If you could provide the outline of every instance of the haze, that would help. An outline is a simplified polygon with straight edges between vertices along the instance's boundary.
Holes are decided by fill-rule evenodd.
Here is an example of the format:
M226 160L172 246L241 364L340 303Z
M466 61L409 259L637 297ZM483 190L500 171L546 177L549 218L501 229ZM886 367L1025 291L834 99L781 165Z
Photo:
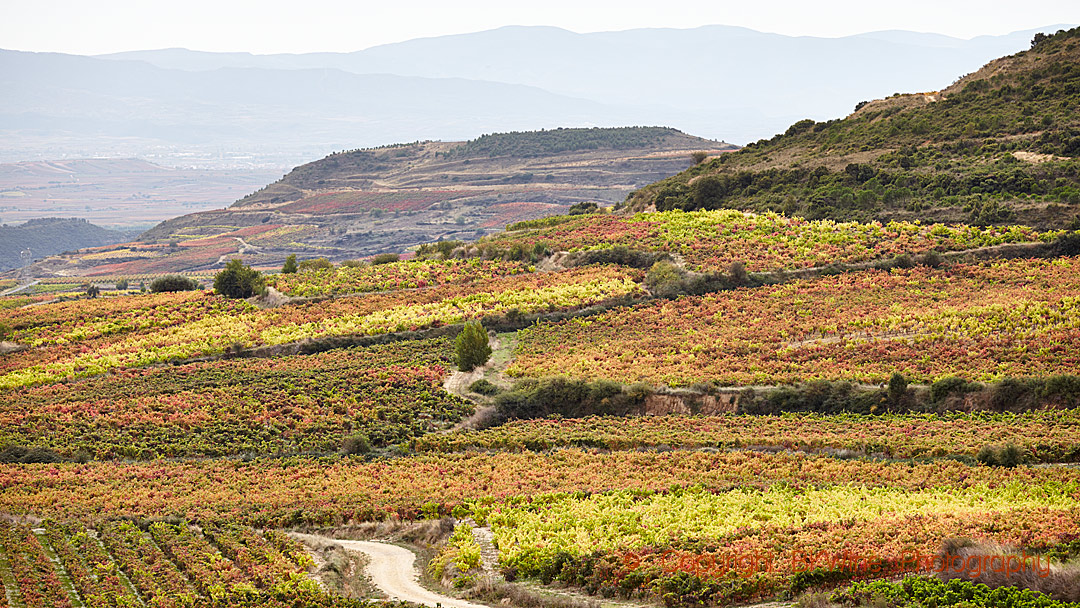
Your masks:
M211 51L243 51L256 53L345 52L421 37L470 32L510 25L553 25L580 33L656 27L691 28L709 24L736 25L767 32L798 36L837 37L872 31L897 29L938 33L961 38L1000 34L1078 20L1075 1L1065 0L1034 2L913 0L898 6L849 0L809 3L799 0L750 3L725 1L678 5L641 1L595 1L551 0L540 5L492 0L453 2L422 0L406 3L385 3L314 0L300 4L275 0L148 2L141 0L4 0L0 25L0 48L85 54L96 54L141 49L180 47Z

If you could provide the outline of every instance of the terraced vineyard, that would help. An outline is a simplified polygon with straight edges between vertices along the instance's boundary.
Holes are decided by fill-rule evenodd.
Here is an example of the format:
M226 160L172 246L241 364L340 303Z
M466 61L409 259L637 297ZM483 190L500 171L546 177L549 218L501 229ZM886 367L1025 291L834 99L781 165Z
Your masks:
M68 316L81 320L76 330L62 332L64 325L26 329L19 337L29 341L51 340L56 346L13 354L0 363L0 388L15 388L98 374L111 370L221 353L253 346L285 344L307 339L355 335L374 335L448 325L488 315L525 314L541 311L567 310L642 294L635 280L641 272L610 267L590 267L559 273L531 274L496 279L482 284L446 285L418 291L403 291L261 310L247 303L236 303L206 294L192 301L188 295L171 296L179 302L176 308L160 307L135 299L144 306L131 311L132 322L124 325L109 315L95 316L93 304L85 313L80 307L81 301L64 308Z
M729 385L782 384L811 379L852 380L881 384L897 371L912 380L930 382L950 375L981 381L1010 376L1044 376L1080 370L1080 354L1074 346L1080 338L1080 316L1076 296L1080 291L1080 257L1046 260L1026 260L951 266L945 269L919 268L860 272L646 304L597 316L532 328L519 334L517 357L510 373L539 376L564 373L579 377L683 385L706 381Z
M488 430L421 436L412 442L419 452L456 452L472 450L535 451L581 446L619 450L651 448L680 449L701 449L775 448L810 451L848 451L864 455L876 454L886 458L975 457L987 444L1015 445L1025 451L1030 462L1072 462L1080 460L1080 416L1074 411L1013 414L881 415L844 414L840 415L793 414L778 416L735 415L701 416L592 417L571 419L513 421Z
M338 451L347 437L361 435L377 448L449 425L473 411L473 405L443 391L440 384L453 364L452 344L444 338L334 351L307 356L227 360L127 371L115 375L98 376L72 383L50 384L8 392L0 408L0 444L33 445L51 449L67 457L142 458Z
M25 608L86 606L105 607L149 606L162 607L215 606L250 606L324 608L364 607L367 603L331 596L304 574L312 560L300 543L281 533L230 525L201 528L182 523L148 522L143 529L127 521L113 521L88 528L81 524L46 523L32 529L24 525L0 524L0 548L8 558L11 579L4 578L9 604Z
M538 245L557 251L595 250L621 246L637 250L660 251L680 255L692 269L707 271L725 271L732 262L742 262L750 272L821 266L836 263L852 263L891 258L901 254L918 254L930 251L956 251L1003 244L1053 240L1057 232L1040 233L1021 226L982 228L964 225L923 225L905 222L839 222L786 217L775 213L749 213L732 210L711 211L644 213L630 216L614 215L592 215L553 217L509 226L507 231L480 242L496 249L521 248L529 251Z

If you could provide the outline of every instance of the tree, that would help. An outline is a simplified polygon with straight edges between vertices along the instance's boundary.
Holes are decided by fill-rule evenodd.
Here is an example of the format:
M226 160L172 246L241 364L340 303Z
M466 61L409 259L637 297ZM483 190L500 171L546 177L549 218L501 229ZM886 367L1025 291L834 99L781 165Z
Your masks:
M127 290L129 287L129 282L125 279L120 279L115 285L116 290L123 291Z
M468 321L455 340L456 360L460 371L470 371L487 362L492 352L489 343L487 333L479 321Z
M195 280L179 275L173 274L160 277L150 283L149 290L154 293L169 292L190 291L199 289L199 285Z
M98 286L91 283L85 283L84 286L84 291L88 298L96 298L100 293L100 289Z
M291 253L287 258L282 268L282 274L291 274L296 273L298 269L296 255Z
M214 292L235 299L247 298L265 293L265 283L262 274L258 271L248 266L244 265L240 259L234 258L227 263L225 269L216 275L214 283Z

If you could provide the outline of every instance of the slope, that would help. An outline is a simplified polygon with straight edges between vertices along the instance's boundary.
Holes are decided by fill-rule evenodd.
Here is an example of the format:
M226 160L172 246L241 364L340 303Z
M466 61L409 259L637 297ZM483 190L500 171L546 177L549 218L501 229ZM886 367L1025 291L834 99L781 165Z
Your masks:
M421 142L337 153L298 167L278 181L242 199L228 209L191 214L166 221L142 235L136 247L86 252L39 265L41 274L139 274L215 268L228 257L242 256L247 262L265 266L279 266L289 253L303 258L324 257L340 260L386 253L403 253L408 247L439 240L472 240L515 222L566 212L574 203L589 201L608 206L622 201L634 189L674 174L694 163L693 153L718 154L734 146L690 136L670 128L633 127L612 129L574 129L486 135L470 142Z
M629 200L630 209L707 209L732 208L781 211L810 218L855 219L919 219L939 221L969 221L979 224L1017 222L1040 227L1060 227L1076 217L1080 194L1080 28L1036 37L1030 50L993 61L941 91L899 95L858 105L854 113L843 119L818 122L808 119L794 123L784 134L750 145L738 153L717 158L636 192Z

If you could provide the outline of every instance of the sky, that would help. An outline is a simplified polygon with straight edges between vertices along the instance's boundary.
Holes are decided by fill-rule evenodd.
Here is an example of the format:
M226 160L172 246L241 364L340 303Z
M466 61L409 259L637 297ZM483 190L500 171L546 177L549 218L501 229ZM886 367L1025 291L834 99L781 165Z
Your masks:
M553 25L580 33L652 27L689 28L711 24L734 25L778 34L835 37L887 29L900 29L944 34L961 38L1001 34L1053 24L1080 22L1080 4L1075 0L980 0L907 0L887 3L870 0L788 0L668 2L632 0L395 0L302 0L0 0L0 48L87 54L174 47L211 51L243 51L257 53L347 52L420 37L480 31L507 25Z

